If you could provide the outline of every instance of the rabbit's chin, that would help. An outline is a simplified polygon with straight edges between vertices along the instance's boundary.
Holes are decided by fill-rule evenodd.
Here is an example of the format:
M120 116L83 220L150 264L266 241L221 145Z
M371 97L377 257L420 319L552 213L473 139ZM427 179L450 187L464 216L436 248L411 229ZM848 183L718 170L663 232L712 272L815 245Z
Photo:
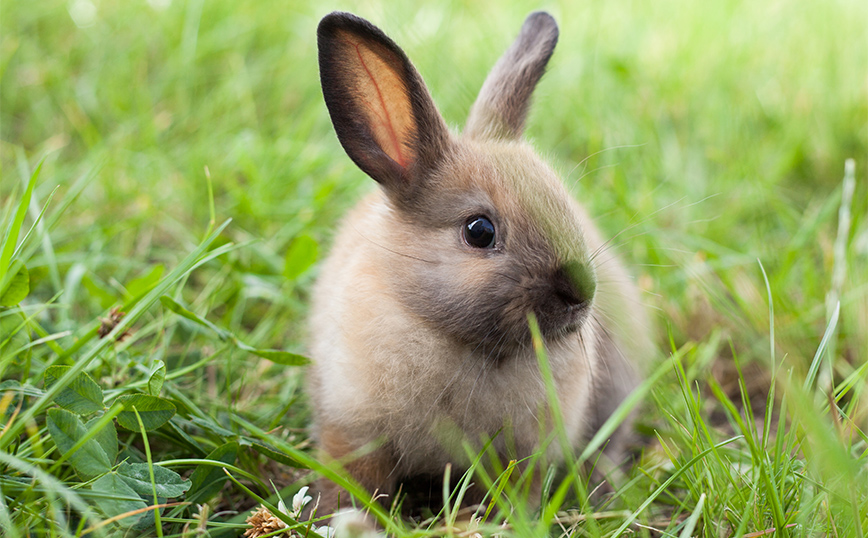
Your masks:
M501 326L496 330L487 331L485 338L477 340L470 339L466 342L467 346L472 346L476 354L496 362L505 362L516 356L524 356L531 347L532 341L532 334L528 323L525 317L524 323L517 322L508 327ZM556 312L544 311L534 312L542 339L548 345L556 345L566 340L580 338L585 327L591 322L592 308L588 305L582 305L575 307L569 307Z

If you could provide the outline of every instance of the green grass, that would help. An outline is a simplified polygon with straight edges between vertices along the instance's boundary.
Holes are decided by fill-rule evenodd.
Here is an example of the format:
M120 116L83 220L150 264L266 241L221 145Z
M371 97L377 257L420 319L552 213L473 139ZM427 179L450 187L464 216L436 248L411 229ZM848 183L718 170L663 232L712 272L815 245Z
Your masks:
M660 2L441 2L419 4L189 0L130 2L0 2L0 303L0 385L0 524L4 537L129 534L237 536L259 496L276 505L275 487L287 502L306 479L299 467L320 468L307 436L310 414L295 353L305 354L305 316L317 253L324 254L340 216L374 184L353 166L336 141L318 88L315 24L330 9L349 9L375 22L401 44L422 73L448 122L459 127L486 73L532 9L548 8L562 26L558 48L536 94L527 136L553 162L608 236L614 236L656 313L658 353L638 424L648 443L613 495L591 501L555 474L542 510L531 509L523 487L489 476L495 506L481 530L513 536L750 536L775 527L780 535L865 536L868 532L868 175L868 6L859 0ZM438 519L415 524L383 513L381 523L395 536L461 535L450 509ZM189 503L164 508L160 514L107 521L108 517L154 504L154 500ZM97 331L113 306L127 312L114 332L101 339ZM847 202L843 180L846 159L855 159L855 191Z

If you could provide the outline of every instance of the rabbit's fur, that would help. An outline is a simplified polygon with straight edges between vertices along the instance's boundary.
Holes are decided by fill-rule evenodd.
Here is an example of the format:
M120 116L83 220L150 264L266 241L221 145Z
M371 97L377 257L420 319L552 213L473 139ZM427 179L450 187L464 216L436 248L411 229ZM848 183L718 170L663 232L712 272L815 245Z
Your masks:
M551 431L545 386L531 342L527 315L533 312L541 328L568 438L575 448L582 444L636 385L637 365L648 352L648 333L637 290L619 261L614 258L583 208L570 195L559 178L521 138L532 91L542 75L559 35L554 19L546 13L531 13L516 40L488 75L461 137L448 131L421 78L400 48L377 28L351 14L334 12L323 19L318 30L320 68L324 97L341 144L355 163L381 185L353 210L341 228L314 290L311 323L313 365L309 373L309 392L315 411L315 435L325 455L337 459L365 452L343 465L368 490L391 495L404 480L417 476L441 476L447 463L454 464L453 475L467 466L461 441L478 444L489 437L503 459L523 458L539 450L542 429ZM481 215L494 226L494 242L487 247L471 246L470 223ZM612 438L606 452L619 460L624 431ZM562 458L556 443L546 449L552 459ZM319 513L331 508L328 498Z

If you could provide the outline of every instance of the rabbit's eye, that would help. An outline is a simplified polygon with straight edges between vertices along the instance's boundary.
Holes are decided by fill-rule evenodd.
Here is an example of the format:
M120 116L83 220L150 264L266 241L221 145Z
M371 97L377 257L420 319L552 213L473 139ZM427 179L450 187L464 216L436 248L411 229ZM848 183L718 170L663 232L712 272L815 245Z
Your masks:
M467 244L473 247L480 248L492 248L495 243L495 229L493 224L486 216L475 216L468 220L463 229L463 237Z

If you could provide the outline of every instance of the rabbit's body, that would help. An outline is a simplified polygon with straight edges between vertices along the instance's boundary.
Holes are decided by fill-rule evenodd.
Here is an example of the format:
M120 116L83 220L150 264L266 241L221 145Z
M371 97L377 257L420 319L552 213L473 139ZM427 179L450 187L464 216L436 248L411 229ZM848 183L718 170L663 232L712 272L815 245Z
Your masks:
M455 458L446 442L460 439L444 439L453 425L474 441L499 431L507 421L512 427L512 437L520 452L527 453L540 442L539 416L547 396L532 347L527 345L507 358L494 357L474 344L461 342L447 336L405 301L404 280L424 275L423 270L411 269L409 274L382 274L381 266L394 267L401 257L427 253L399 254L379 246L389 243L388 234L371 233L361 230L387 230L393 212L378 191L367 198L352 215L334 247L344 253L330 258L323 268L314 306L313 326L324 331L312 350L314 357L328 357L328 361L318 361L313 375L311 392L318 414L318 423L340 431L357 448L379 440L387 440L397 455L395 477L415 473L441 473L445 464ZM548 350L568 433L576 443L586 427L594 363L582 358L592 354L576 334ZM436 257L427 252L428 260L415 263L426 264ZM333 286L333 282L348 282L348 286ZM435 260L439 264L449 265L450 260ZM586 334L584 342L595 341Z
M462 442L480 443L493 436L493 448L506 459L530 456L551 429L547 392L530 339L527 317L532 312L539 321L567 436L574 447L580 444L637 383L630 358L648 342L637 293L620 263L608 253L595 257L605 246L586 213L569 194L556 174L519 140L529 97L558 37L553 20L545 14L530 15L518 39L488 78L462 137L449 133L415 71L394 43L369 24L348 14L331 14L320 25L320 59L324 93L341 142L355 162L384 187L360 202L341 228L315 288L311 321L313 366L309 377L318 439L325 453L338 459L372 445L378 447L346 467L370 491L393 492L402 479L417 475L441 475L446 464L466 465ZM560 458L560 448L548 447L550 457Z

